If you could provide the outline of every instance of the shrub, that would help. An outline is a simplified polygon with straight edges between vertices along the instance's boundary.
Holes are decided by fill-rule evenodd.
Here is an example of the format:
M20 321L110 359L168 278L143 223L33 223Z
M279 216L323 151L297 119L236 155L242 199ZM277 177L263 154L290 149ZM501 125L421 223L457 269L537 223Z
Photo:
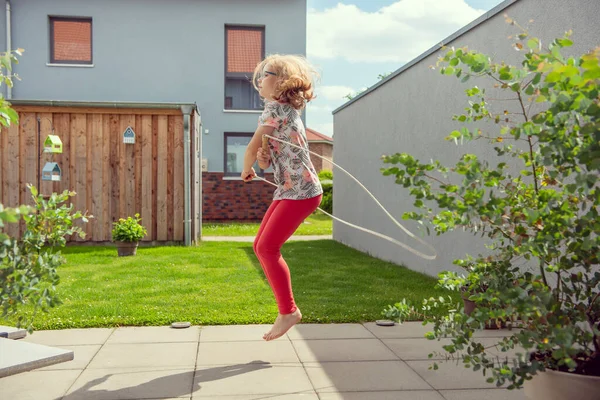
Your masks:
M135 218L129 216L127 219L121 218L116 222L113 223L112 237L113 241L130 242L136 242L142 239L147 233L146 229L140 224L141 219L139 214L135 214Z
M418 312L435 327L429 338L451 337L451 343L442 347L449 355L462 359L466 367L483 371L489 382L509 383L508 389L520 387L526 379L545 369L600 376L600 261L599 175L600 162L600 48L578 57L563 57L561 49L572 45L570 32L543 48L541 42L523 30L514 47L525 54L521 67L492 63L487 55L465 48L449 49L440 60L442 74L459 77L464 82L473 77L490 78L502 94L490 94L476 86L465 90L470 100L465 113L453 117L460 122L491 121L498 126L499 133L485 133L480 129L459 128L445 139L458 143L487 139L502 161L495 166L473 154L464 154L453 167L445 167L438 161L423 163L406 153L383 157L385 162L396 165L381 170L384 174L394 176L397 183L409 188L418 211L404 214L406 218L429 222L438 236L462 228L487 239L489 254L455 260L455 264L465 269L466 277L442 272L440 283L444 287L467 291L477 307L471 315L466 315L461 306L438 299L426 299ZM502 320L511 325L519 319L525 328L498 342L503 351L520 346L527 351L514 362L493 357L472 333L483 326L490 320ZM493 112L489 98L513 99L519 110ZM396 307L383 312L400 318L407 313L400 302ZM528 104L543 103L544 110L530 116ZM523 259L538 265L533 271L523 268ZM433 316L428 312L433 308L445 310L442 316ZM508 167L520 166L520 172L515 175Z

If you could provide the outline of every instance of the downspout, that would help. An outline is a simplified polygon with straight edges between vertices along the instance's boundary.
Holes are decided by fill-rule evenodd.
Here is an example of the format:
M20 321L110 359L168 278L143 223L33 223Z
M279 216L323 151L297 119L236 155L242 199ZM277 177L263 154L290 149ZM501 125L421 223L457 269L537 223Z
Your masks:
M190 153L191 149L190 128L191 114L193 111L193 106L186 105L181 107L183 115L184 141L183 139L184 151L184 237L186 246L191 246L191 172Z
M12 50L11 25L11 5L9 0L6 0L6 50L7 54L10 54ZM10 100L12 97L12 87L9 85L7 85L7 100ZM9 77L13 77L11 71L7 71Z

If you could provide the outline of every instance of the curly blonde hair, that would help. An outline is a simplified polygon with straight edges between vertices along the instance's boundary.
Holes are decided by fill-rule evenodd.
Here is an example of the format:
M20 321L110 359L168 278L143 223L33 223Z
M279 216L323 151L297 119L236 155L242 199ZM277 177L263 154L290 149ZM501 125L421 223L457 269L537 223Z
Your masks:
M273 72L277 74L277 81L275 85L275 99L281 102L290 104L296 109L301 109L305 107L306 103L315 98L313 80L319 77L317 70L302 56L296 55L284 55L274 54L269 56L256 66L253 76L253 84L256 90L258 90L257 81L262 74L265 66L269 64Z

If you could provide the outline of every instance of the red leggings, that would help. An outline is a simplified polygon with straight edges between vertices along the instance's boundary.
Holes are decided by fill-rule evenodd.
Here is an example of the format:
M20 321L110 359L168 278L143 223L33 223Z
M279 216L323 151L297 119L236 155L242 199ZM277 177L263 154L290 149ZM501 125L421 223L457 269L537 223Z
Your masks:
M309 199L299 200L274 200L263 219L254 243L254 251L261 265L269 283L274 293L280 314L286 314L293 313L297 308L294 301L292 290L290 272L288 267L280 252L281 247L300 225L320 204L322 196L321 195Z

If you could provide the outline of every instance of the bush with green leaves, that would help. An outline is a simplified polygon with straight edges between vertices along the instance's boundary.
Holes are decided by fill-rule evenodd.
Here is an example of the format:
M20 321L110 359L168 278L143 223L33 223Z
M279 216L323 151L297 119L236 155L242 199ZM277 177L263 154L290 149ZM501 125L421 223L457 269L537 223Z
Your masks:
M112 237L113 241L128 242L136 242L140 240L147 235L147 229L140 224L141 220L140 216L137 212L134 217L128 217L127 219L121 218L116 222L113 223Z
M328 170L321 170L318 175L323 189L323 193L322 200L320 206L321 209L330 214L333 214L333 175L332 171Z
M422 306L407 310L404 304L383 311L399 320L412 311L434 325L430 339L453 338L443 348L447 356L462 360L467 367L482 371L490 383L507 384L509 389L521 387L525 380L546 369L600 377L600 219L598 213L600 202L599 180L600 156L600 48L576 57L563 56L563 48L571 46L570 32L545 46L523 28L514 47L524 55L521 66L493 63L487 55L466 48L448 49L438 62L442 74L459 78L464 82L474 78L489 78L495 87L487 91L474 85L465 91L470 100L465 113L454 116L454 120L466 123L492 122L474 129L464 126L450 133L447 140L460 144L475 140L488 141L498 154L498 164L473 154L464 154L454 166L448 167L438 161L422 162L407 153L384 156L384 162L391 165L382 169L383 175L395 177L396 183L410 189L416 211L405 213L405 218L424 222L440 235L463 229L484 237L488 253L456 260L455 264L464 269L463 275L447 272L440 275L440 286L456 290L466 290L477 309L470 315L465 314L462 305L440 299L426 299ZM493 357L473 334L491 320L500 320L512 327L521 326L526 329L515 329L509 337L498 340L497 347L504 352L517 347L524 349L516 360ZM503 109L510 98L518 109ZM483 132L484 126L497 126L497 131ZM445 310L440 317L431 314L431 309ZM497 104L493 98L507 100ZM532 104L539 109L531 113Z
M60 279L56 270L66 262L58 249L64 247L69 236L76 234L83 238L85 234L80 227L74 226L77 219L87 223L87 216L78 211L73 211L73 204L66 204L75 193L66 191L61 194L54 193L47 199L40 195L35 187L28 185L34 201L34 206L21 206L17 208L5 208L0 203L0 266L0 303L3 318L16 318L18 328L24 324L32 332L35 315L40 310L46 312L51 308L61 303L55 291ZM23 219L26 228L20 238L14 238L3 232L7 224L19 223ZM25 306L28 313L18 312Z
M323 169L318 173L318 177L320 181L329 180L333 180L333 173L331 170Z

